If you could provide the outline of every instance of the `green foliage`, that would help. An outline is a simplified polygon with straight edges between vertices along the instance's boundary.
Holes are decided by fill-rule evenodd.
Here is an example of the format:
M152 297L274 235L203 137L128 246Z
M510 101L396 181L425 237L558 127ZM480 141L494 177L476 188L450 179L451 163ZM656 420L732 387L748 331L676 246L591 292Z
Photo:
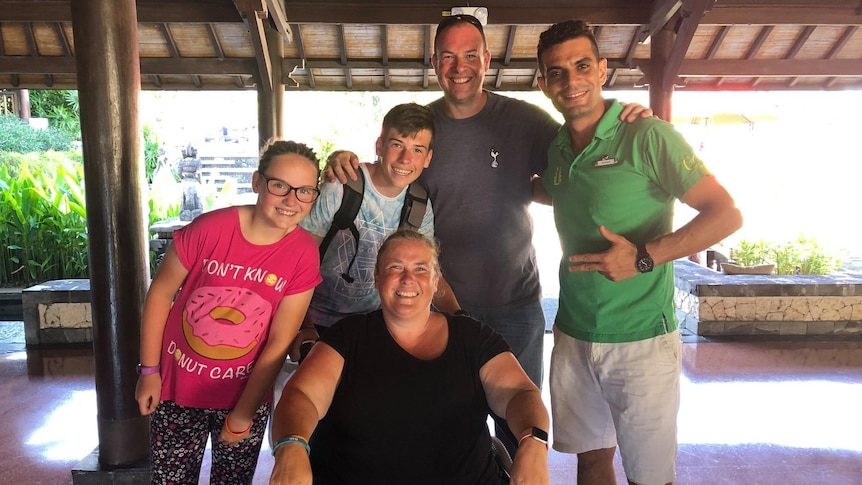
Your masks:
M158 166L160 155L160 143L157 135L150 127L145 125L143 128L144 154L145 168L147 183L152 183L154 173Z
M51 150L61 151L70 150L75 136L65 131L50 127L45 130L34 129L21 119L11 115L1 115L0 120L0 152L11 152L26 153Z
M737 246L732 249L731 259L740 265L751 266L762 264L776 264L776 274L797 274L797 268L800 274L822 275L831 273L838 269L842 262L840 257L823 247L813 238L801 235L795 240L782 243L769 242L762 240L757 241L747 240L740 241Z
M18 166L17 176L12 177L6 165L0 167L0 221L5 221L0 232L0 285L20 285L27 286L52 279L71 278L86 278L88 274L86 218L82 164L69 163L56 163L50 171L44 166L31 166L26 162Z
M47 118L51 127L68 133L75 139L80 139L80 111L77 91L61 90L31 90L29 95L31 108L31 116Z
M315 136L312 148L319 159L319 167L321 170L325 168L328 156L338 148L336 145L334 140L330 138L324 138L320 136ZM337 136L337 132L332 134Z

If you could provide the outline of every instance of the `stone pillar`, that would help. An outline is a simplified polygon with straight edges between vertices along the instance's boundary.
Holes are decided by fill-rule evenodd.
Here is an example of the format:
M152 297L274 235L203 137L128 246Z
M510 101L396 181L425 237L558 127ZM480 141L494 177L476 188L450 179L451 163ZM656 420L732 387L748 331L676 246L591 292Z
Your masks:
M148 419L140 415L134 394L137 378L135 370L139 353L141 312L149 279L148 252L144 213L145 176L139 135L138 96L140 88L140 65L138 47L136 6L135 0L71 0L71 6L80 108L89 241L89 263L92 299L93 333L99 438L98 461L105 468L128 468L149 456Z

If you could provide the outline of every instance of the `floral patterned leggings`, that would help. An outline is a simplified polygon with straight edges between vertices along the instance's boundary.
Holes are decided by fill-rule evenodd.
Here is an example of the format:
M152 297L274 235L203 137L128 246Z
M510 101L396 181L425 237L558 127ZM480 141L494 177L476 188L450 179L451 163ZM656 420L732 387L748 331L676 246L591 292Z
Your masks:
M197 485L208 436L212 439L212 460L210 484L240 485L252 483L272 403L266 403L258 407L251 429L252 436L233 447L222 444L218 439L225 419L230 410L183 407L172 401L162 401L150 417L150 437L153 485Z

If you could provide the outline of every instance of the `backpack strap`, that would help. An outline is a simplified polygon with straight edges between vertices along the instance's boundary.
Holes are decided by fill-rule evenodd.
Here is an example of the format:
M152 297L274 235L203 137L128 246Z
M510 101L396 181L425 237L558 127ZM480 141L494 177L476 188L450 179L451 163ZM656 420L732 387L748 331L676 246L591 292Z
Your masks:
M354 239L355 248L353 256L345 272L341 275L343 279L349 283L353 282L354 278L350 277L349 273L358 252L359 240L359 233L354 223L362 203L363 198L365 181L363 171L357 170L358 176L356 181L349 179L343 186L343 195L341 205L334 215L333 220L329 229L319 247L320 260L322 261L336 233L344 229L349 229Z
M407 227L418 230L421 226L427 209L428 196L425 188L416 181L408 186L408 190L405 196L404 203L401 214L399 227L403 228Z

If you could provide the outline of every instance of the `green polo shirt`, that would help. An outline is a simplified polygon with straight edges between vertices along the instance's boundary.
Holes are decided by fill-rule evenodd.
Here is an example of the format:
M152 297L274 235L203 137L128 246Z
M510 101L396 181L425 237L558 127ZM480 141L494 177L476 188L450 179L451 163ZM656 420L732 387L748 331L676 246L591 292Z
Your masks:
M618 120L623 107L616 100L606 100L607 110L599 123L592 141L578 156L574 155L567 125L563 126L549 148L549 165L543 176L543 183L553 199L554 215L563 253L560 269L560 306L555 323L559 330L578 340L611 343L639 341L675 330L677 326L673 300L673 263L657 265L654 271L619 282L612 282L596 272L569 272L567 258L571 255L606 251L611 245L598 231L600 224L634 243L646 243L672 231L674 200L682 198L685 193L709 172L680 134L668 123L652 118L626 123Z

